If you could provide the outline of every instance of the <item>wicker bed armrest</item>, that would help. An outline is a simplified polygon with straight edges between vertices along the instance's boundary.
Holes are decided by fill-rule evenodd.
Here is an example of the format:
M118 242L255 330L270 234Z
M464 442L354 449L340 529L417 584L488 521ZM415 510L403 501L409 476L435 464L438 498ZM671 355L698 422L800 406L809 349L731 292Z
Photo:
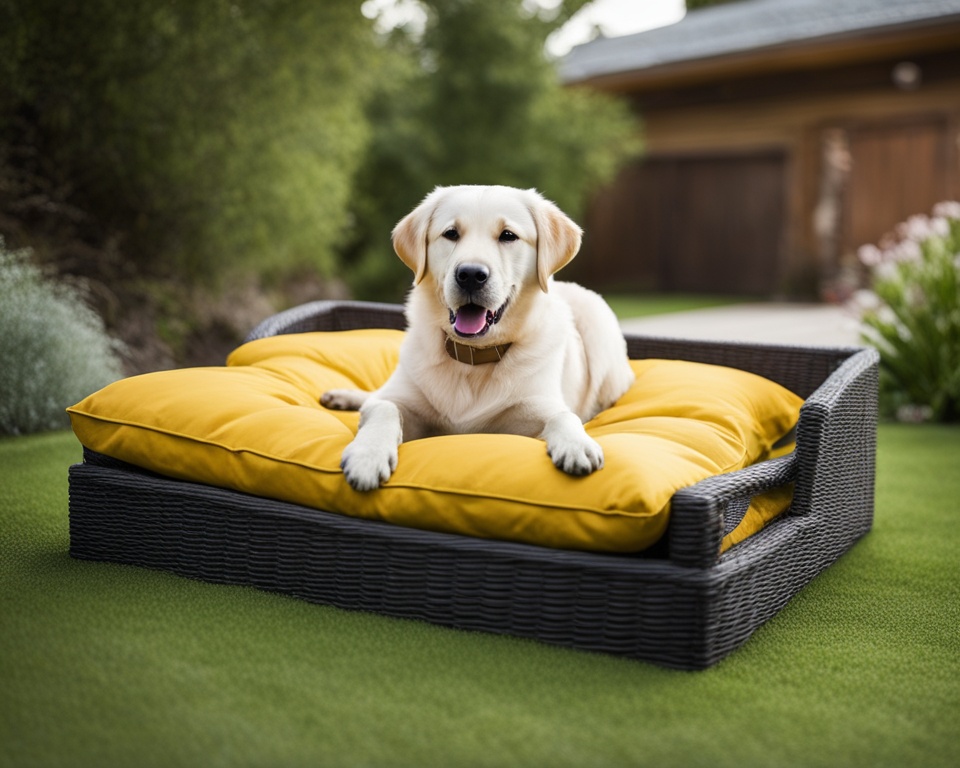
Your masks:
M797 479L798 460L795 452L787 456L762 462L740 470L710 477L675 493L672 498L669 531L669 557L677 564L692 567L710 567L717 562L723 537L742 519L751 499L758 494L789 484Z
M802 407L797 432L798 478L792 514L832 514L847 515L850 509L863 511L864 519L872 520L874 489L877 425L878 421L879 355L875 349L865 348L850 357L807 399Z
M692 567L709 567L718 562L722 538L742 516L743 502L760 493L796 481L794 496L788 515L832 515L850 521L848 533L852 541L869 529L873 511L877 420L878 354L873 348L854 352L807 399L802 407L797 428L797 448L790 456L757 464L739 471L712 477L677 492L672 499L669 539L670 558L676 563Z

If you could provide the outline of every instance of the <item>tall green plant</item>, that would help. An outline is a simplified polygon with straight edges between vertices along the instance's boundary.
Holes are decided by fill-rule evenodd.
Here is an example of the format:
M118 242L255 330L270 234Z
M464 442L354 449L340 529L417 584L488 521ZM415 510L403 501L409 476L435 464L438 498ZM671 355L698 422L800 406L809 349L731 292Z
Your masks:
M639 151L639 124L624 102L586 89L564 88L544 50L545 38L584 3L580 0L562 3L548 17L517 0L422 0L427 20L422 34L399 30L384 41L379 91L368 111L373 128L371 150L358 178L354 206L356 225L354 241L344 257L360 295L398 298L409 283L409 275L390 250L389 233L396 221L436 185L478 183L537 188L575 218L581 214L587 194L611 178L623 161Z
M57 212L70 211L70 228L86 246L101 247L107 237L118 244L124 261L138 271L178 275L193 280L240 267L266 271L308 264L328 273L333 270L333 248L348 221L347 207L353 176L369 135L362 107L371 86L371 28L354 0L146 0L62 2L58 0L0 0L0 76L0 168L9 183L0 190L0 212L29 232L52 226Z
M932 217L916 216L897 227L895 233L876 246L870 245L860 249L859 258L870 270L872 288L858 293L856 299L862 310L863 338L879 350L881 357L881 395L884 412L909 420L960 421L960 202L946 202L935 207Z

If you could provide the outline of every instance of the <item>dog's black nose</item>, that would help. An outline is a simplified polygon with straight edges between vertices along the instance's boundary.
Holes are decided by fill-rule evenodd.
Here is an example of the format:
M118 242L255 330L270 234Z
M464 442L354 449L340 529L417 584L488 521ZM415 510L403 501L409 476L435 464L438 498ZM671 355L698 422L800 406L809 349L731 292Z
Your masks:
M455 276L458 284L463 290L469 293L473 293L482 288L489 277L489 270L485 266L474 264L462 264L457 268Z

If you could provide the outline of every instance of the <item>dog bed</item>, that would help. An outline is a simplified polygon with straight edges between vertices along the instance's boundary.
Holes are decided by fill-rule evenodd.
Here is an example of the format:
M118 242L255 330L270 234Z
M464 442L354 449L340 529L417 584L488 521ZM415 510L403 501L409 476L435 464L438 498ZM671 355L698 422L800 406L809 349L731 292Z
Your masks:
M597 528L580 520L553 539L529 521L561 519L555 502L546 510L529 505L502 530L484 528L493 511L516 506L516 490L496 498L473 503L474 515L461 516L462 499L421 488L409 477L394 478L407 492L385 506L405 511L396 525L380 511L342 509L338 493L366 502L385 493L356 494L338 477L335 463L320 467L331 488L320 505L360 516L350 517L308 507L318 486L283 473L303 457L286 455L265 470L262 457L277 458L269 428L246 436L223 455L220 436L202 414L238 407L223 391L220 368L168 374L199 377L171 389L188 391L202 405L183 415L183 402L166 403L164 389L134 389L166 380L159 374L119 383L118 395L98 410L87 402L71 410L75 428L85 447L85 462L71 469L71 553L75 556L157 567L212 581L253 585L323 602L467 628L522 635L574 647L608 651L684 668L703 668L725 656L871 526L876 415L876 354L867 350L818 350L629 338L629 351L642 370L666 360L735 370L730 375L773 381L779 409L760 438L755 425L734 429L740 440L713 465L698 458L699 476L681 476L667 503L622 524L619 506L599 500L594 506L621 526L584 545L583 532ZM284 357L302 360L308 336L271 339L279 334L404 326L400 307L351 303L317 303L270 318L250 335L261 341L239 349L224 373L244 380L244 392L266 390L289 408L320 410L310 386L375 386L388 375L396 356L381 332L334 335L366 361L359 374L333 362L333 380L316 383L316 372L281 366ZM605 445L609 466L589 478L568 479L551 466L539 442L517 437L459 436L443 440L517 441L550 475L530 486L554 487L572 509L591 505L570 500L579 490L587 501L605 493L604 482L625 492L652 456L620 472L616 451ZM337 414L342 429L329 429L328 454L336 457L355 429L355 414ZM774 447L801 404L794 452L776 459ZM631 530L646 530L621 553L575 551L579 549L610 550ZM477 455L476 446L447 443L439 448L439 456ZM436 462L409 452L399 463L415 473ZM151 410L159 413L145 442L139 418ZM246 473L232 463L237 455L261 461ZM293 393L276 391L276 378L297 384ZM191 444L183 444L183 423L195 425ZM250 485L250 478L270 477L271 486ZM177 421L163 412L180 415L177 430L156 428ZM460 527L435 524L448 519L468 521ZM141 414L118 413L125 402ZM233 421L242 423L252 418L243 410ZM212 443L221 453L202 457Z

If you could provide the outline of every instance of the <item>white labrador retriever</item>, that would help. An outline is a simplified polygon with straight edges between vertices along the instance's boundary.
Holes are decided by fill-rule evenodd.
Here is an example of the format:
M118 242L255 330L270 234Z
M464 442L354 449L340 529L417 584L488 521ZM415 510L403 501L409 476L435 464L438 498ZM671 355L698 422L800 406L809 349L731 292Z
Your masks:
M614 403L628 389L634 378L616 316L600 296L573 283L554 282L552 275L574 257L580 246L582 230L553 204L534 191L495 186L438 187L393 229L393 247L415 275L406 306L408 329L394 374L374 393L345 390L327 391L320 400L325 407L361 411L359 432L343 453L341 465L349 484L358 491L371 491L387 481L396 468L399 443L433 435L485 432L516 434L542 438L554 465L570 475L586 475L604 466L602 448L584 432L583 423Z

